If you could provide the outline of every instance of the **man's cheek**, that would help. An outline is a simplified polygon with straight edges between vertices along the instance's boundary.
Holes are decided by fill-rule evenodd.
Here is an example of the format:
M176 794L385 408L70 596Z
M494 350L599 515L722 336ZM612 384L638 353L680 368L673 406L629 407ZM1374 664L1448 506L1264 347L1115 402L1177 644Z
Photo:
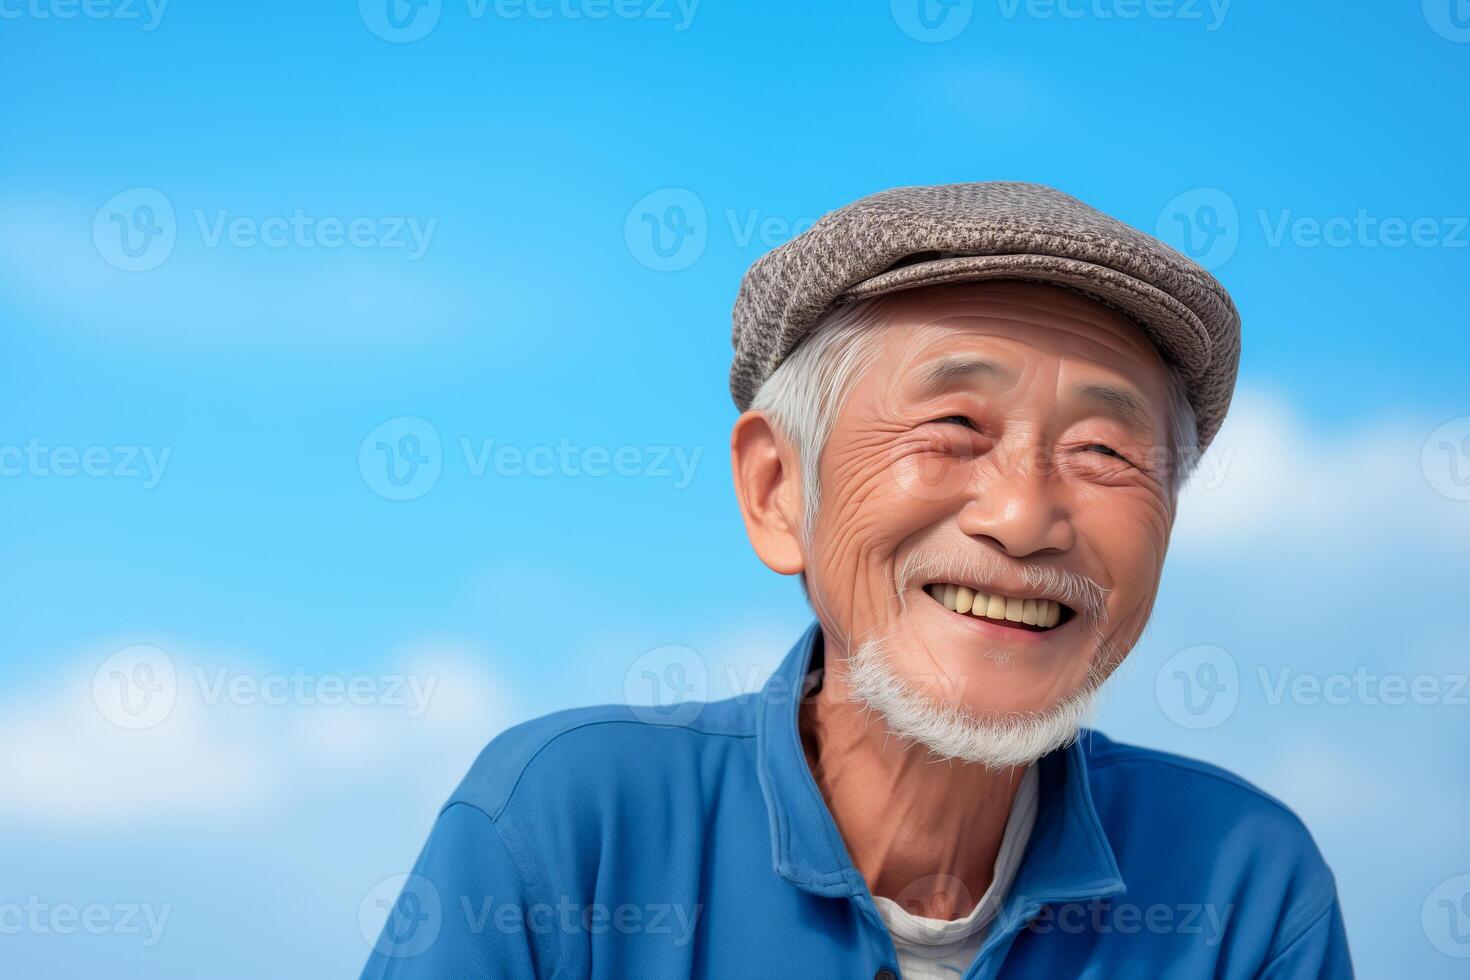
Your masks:
M906 515L912 508L913 500L896 477L891 457L869 457L844 467L834 468L832 481L823 485L833 487L833 495L829 500L834 542L845 548L856 546L868 550L896 543L908 534Z
M1113 522L1114 552L1124 555L1120 574L1126 574L1130 580L1157 583L1161 575L1168 544L1169 530L1167 515L1163 510L1147 507L1133 513L1121 515Z
M1141 633L1152 607L1162 573L1164 553L1161 539L1147 527L1133 524L1135 533L1115 536L1111 546L1104 546L1103 554L1107 557L1108 578L1113 584L1108 607L1111 632L1130 646Z
M906 505L924 507L931 504L935 510L942 510L967 496L973 468L965 461L952 456L930 453L911 453L898 458L888 466L887 471L897 494L902 497Z
M863 564L861 559L865 544L854 532L855 525L851 511L854 501L849 497L835 495L825 501L813 552L815 570L810 594L819 614L826 622L851 627L858 582Z
M1167 548L1173 514L1165 496L1142 490L1083 486L1067 500L1079 539L1089 542L1103 558L1110 574L1117 579L1132 578L1134 569L1147 568L1157 575L1161 569Z

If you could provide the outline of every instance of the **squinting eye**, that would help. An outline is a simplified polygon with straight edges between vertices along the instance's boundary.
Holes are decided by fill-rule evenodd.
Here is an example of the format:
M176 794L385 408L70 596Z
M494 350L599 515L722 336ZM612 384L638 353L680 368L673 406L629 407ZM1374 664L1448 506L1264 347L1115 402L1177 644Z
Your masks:
M1127 461L1123 455L1110 447L1102 444L1091 444L1086 447L1087 451L1094 452Z
M968 418L963 416L949 416L931 420L937 424L954 424L963 426L972 429L976 428L975 424Z

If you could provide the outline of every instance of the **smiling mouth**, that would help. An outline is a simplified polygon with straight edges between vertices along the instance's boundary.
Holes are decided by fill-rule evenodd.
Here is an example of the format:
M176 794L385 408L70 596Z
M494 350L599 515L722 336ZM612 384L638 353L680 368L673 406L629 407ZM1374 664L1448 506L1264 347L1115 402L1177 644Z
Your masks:
M977 591L965 586L943 583L935 583L924 586L925 593L951 611L967 617L983 619L996 625L1032 632L1046 632L1070 620L1075 614L1072 609L1052 599L1037 597L1028 598L1008 597Z

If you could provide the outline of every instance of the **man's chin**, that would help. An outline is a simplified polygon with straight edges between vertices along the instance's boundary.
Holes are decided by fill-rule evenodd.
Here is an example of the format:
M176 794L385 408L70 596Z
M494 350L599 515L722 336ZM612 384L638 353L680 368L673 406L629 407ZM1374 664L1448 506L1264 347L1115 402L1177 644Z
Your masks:
M995 769L1025 766L1070 743L1092 714L1096 700L1096 686L1085 673L1081 683L1070 690L1055 691L1056 677L1037 678L1035 684L1026 684L1024 676L1039 665L1015 663L1007 652L996 653L982 672L998 671L1008 675L982 690L968 691L962 688L978 685L973 664L950 675L948 691L935 691L935 685L913 683L895 668L888 643L872 639L856 648L846 661L847 685L852 697L878 713L891 734L920 745L937 757L978 764ZM983 693L985 704L974 703Z
M881 647L890 670L937 705L953 705L980 720L999 725L1012 716L1044 716L1060 710L1081 691L1089 695L1098 684L1099 636L1081 617L1074 617L1047 632L1029 632L955 613L926 597L901 610L886 629L868 635L882 636Z

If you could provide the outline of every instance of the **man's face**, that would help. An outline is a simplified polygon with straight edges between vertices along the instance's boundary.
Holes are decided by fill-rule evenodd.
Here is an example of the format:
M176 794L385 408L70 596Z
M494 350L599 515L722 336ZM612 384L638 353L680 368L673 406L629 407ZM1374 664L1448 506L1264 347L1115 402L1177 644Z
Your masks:
M1144 629L1159 582L1173 514L1165 462L1168 426L1168 381L1162 360L1135 325L1099 304L1053 286L1006 282L933 287L889 296L875 356L840 410L820 461L820 508L805 572L822 625L851 651L867 640L882 639L891 671L935 702L964 707L977 716L1046 711L1111 671Z

